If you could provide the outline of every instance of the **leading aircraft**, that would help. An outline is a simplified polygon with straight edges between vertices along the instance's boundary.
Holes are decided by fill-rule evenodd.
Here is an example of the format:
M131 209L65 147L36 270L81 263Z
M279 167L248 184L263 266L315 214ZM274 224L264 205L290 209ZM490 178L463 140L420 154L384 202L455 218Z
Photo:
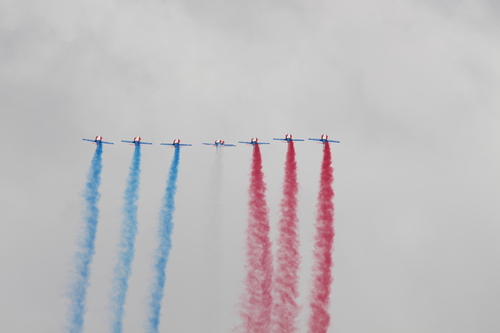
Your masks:
M192 144L182 144L180 143L180 139L176 139L172 142L174 143L161 143L161 145L166 145L171 146L176 148L184 146L192 146Z
M285 138L273 138L273 140L277 140L289 142L294 141L305 141L302 139L292 139L292 135L291 134L287 134L286 133Z
M231 144L226 144L225 141L221 140L217 140L213 143L203 143L204 145L208 145L213 146L218 148L221 147L234 147L237 145Z
M134 137L133 141L121 140L121 142L123 142L133 144L137 146L143 144L153 145L151 144L153 143L145 142L140 141L142 140L140 136L136 136L138 137Z
M102 141L102 136L98 135L99 136L96 136L94 140L88 139L83 139L81 140L92 142L99 145L102 144L114 144L114 143Z
M258 138L252 138L250 142L247 142L239 141L239 143L249 144L253 145L258 144L268 144L270 143L262 142L258 142Z
M333 140L329 140L328 137L328 135L324 134L322 134L320 139L313 138L309 138L309 140L319 141L323 143L323 144L327 142L340 143L340 141Z

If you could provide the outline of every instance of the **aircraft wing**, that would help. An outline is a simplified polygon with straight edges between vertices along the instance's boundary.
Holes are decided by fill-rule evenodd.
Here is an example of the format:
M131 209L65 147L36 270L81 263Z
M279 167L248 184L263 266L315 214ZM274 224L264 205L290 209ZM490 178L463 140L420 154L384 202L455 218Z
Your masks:
M165 145L174 147L181 146L192 146L192 144L181 144L175 143L177 144L171 143L162 143L159 145Z
M122 142L138 145L145 144L152 145L152 143L139 141L135 141L121 140L121 142Z
M237 146L233 144L229 144L223 143L225 144L219 143L220 144L210 143L204 143L202 144L207 145L215 147L233 147Z
M329 142L336 143L340 143L340 141L332 140L326 140L313 138L309 138L309 140L317 141L322 142L328 141Z
M257 144L270 144L266 142L245 142L239 141L239 143L248 144L252 144L250 145Z
M91 142L99 144L114 144L114 143L102 141L93 140L89 139L82 139L82 140Z
M305 141L302 139L291 139L277 138L273 138L273 140L286 141Z

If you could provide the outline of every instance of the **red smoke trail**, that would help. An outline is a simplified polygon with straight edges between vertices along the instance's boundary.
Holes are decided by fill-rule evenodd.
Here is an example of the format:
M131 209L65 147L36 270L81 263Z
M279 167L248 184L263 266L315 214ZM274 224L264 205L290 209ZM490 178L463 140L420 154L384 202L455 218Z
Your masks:
M262 162L259 145L255 144L253 147L253 156L251 178L249 192L250 199L249 204L249 216L247 234L247 263L246 290L245 294L242 298L242 307L241 316L243 320L242 329L248 333L266 333L270 332L271 311L272 303L271 289L272 279L272 268L271 245L269 237L269 226L268 209L265 196L266 187L263 179Z
M277 270L273 286L274 290L273 319L273 331L279 333L292 333L297 332L297 317L300 311L300 307L297 304L296 300L298 296L298 271L300 262L298 228L297 205L298 186L294 144L293 141L289 141L285 167L285 176L283 188L283 198L281 204L281 218L279 224L278 249L277 252Z
M330 323L329 309L331 285L333 281L332 273L333 263L332 257L334 236L334 209L333 200L334 194L332 185L333 183L333 172L331 155L329 143L325 141L323 149L323 158L321 171L320 190L318 196L316 230L314 254L313 280L311 300L311 313L308 324L310 333L326 333Z

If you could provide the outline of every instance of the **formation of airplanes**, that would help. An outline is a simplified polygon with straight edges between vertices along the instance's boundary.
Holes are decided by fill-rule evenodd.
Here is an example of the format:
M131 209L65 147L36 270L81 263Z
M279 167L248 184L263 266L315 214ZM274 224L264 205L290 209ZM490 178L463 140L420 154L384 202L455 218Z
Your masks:
M203 145L207 145L212 146L217 148L222 147L235 147L235 144L228 144L224 141L219 139L212 143L203 143ZM141 136L137 136L131 141L125 140L121 140L121 142L128 143L137 146L146 144L148 145L152 145L152 143L142 141ZM166 145L171 147L178 148L188 146L192 146L192 144L181 143L180 139L176 139L171 143L160 143L160 145ZM340 143L340 141L334 140L330 140L326 134L322 134L320 138L309 138L309 140L316 141L323 144L327 142ZM82 139L82 140L91 142L98 145L105 144L113 144L115 143L103 141L102 136L98 135L93 139ZM252 145L271 144L268 142L260 142L257 138L253 138L249 141L239 141L239 143ZM294 139L291 134L286 134L284 138L272 138L275 140L287 142L296 141L305 141L302 139Z

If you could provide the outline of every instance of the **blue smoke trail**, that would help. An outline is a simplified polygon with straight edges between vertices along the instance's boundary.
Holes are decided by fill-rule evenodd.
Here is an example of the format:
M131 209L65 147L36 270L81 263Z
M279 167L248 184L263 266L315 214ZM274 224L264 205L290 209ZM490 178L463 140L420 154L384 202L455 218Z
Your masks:
M163 200L163 205L160 214L160 224L159 229L160 241L155 258L155 262L154 266L155 276L151 290L152 293L149 305L148 326L148 332L153 333L157 333L159 326L161 303L163 297L166 278L166 267L172 245L171 240L173 225L172 219L175 208L175 204L174 200L177 187L176 183L177 181L179 160L180 156L180 148L176 147L173 159L171 165L167 182L166 191Z
M78 242L79 248L74 258L75 266L75 277L69 292L70 301L69 310L67 315L69 323L66 329L70 333L81 333L83 330L84 320L84 316L86 309L86 297L90 274L90 265L92 261L95 250L94 246L99 214L98 203L100 198L99 187L101 182L102 160L103 147L98 143L91 164L87 178L86 188L83 195L86 202L86 207L83 230Z
M135 148L133 158L129 170L130 171L124 196L125 203L123 211L124 215L118 253L118 261L114 269L114 273L113 288L111 294L111 306L112 312L111 331L115 333L121 333L123 324L124 308L128 286L128 282L131 272L131 267L135 252L135 247L134 245L137 232L137 204L139 188L140 169L141 153L139 144Z

